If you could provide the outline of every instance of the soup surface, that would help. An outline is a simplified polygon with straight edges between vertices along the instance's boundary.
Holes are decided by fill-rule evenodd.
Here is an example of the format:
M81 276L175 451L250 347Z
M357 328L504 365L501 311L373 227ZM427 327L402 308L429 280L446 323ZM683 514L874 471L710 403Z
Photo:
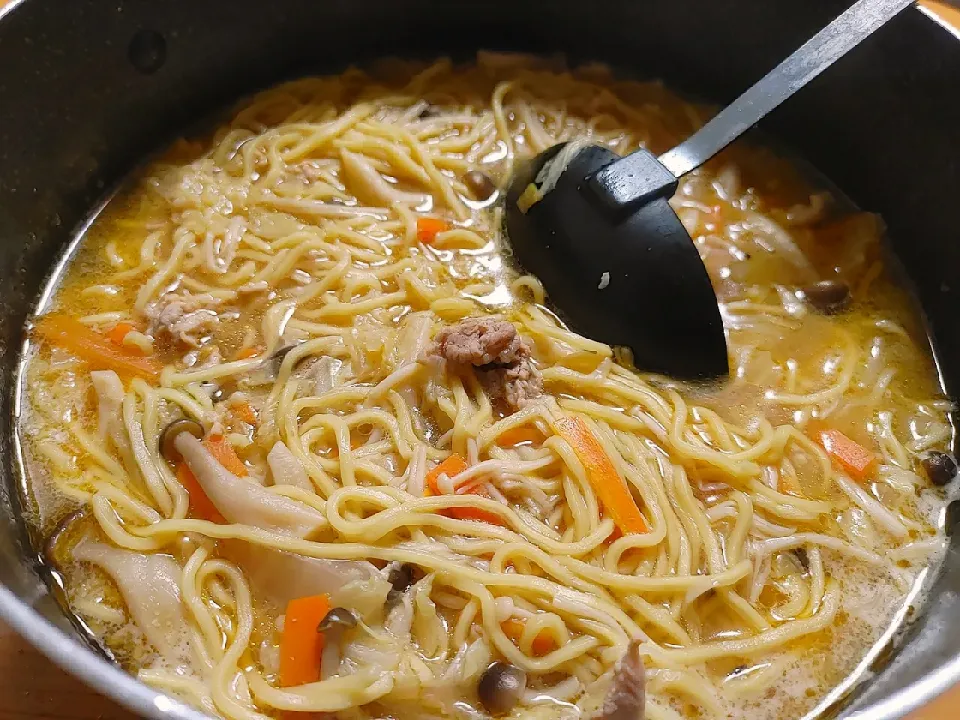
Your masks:
M911 601L914 588L943 548L941 482L949 476L947 411L919 316L885 265L879 218L844 207L768 150L738 146L683 180L673 205L698 246L721 301L733 369L729 380L707 386L675 382L624 367L621 353L570 331L552 314L539 282L511 267L501 252L498 195L513 162L564 140L587 138L624 154L641 144L661 153L701 125L710 113L653 84L615 81L600 66L564 71L530 59L485 54L472 66L398 64L281 85L240 104L210 136L178 140L98 216L33 332L24 388L29 407L22 425L36 523L65 582L67 602L122 664L149 684L224 718L617 718L737 718L798 718L844 680Z

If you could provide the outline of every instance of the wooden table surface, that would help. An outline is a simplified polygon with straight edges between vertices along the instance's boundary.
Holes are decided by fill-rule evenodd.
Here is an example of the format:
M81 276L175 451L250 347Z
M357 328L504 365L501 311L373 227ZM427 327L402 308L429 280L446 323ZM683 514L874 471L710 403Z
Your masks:
M134 720L137 716L124 710L53 665L0 622L0 720ZM960 686L911 716L908 720L955 720L960 714L956 708L960 703ZM928 2L943 17L960 27L960 11ZM0 0L0 7L8 1Z

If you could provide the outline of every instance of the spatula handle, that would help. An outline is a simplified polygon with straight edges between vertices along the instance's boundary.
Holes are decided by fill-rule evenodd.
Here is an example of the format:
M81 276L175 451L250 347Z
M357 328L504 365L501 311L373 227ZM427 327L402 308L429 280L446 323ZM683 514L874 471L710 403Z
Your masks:
M787 99L904 9L913 4L914 0L859 0L681 144L656 159L647 151L641 150L603 168L589 180L589 185L601 203L613 212L625 212L653 197L672 193L676 182L670 175L678 178L706 162Z
M687 140L659 157L659 161L678 178L707 161L787 99L904 9L913 4L913 0L859 0L712 119Z

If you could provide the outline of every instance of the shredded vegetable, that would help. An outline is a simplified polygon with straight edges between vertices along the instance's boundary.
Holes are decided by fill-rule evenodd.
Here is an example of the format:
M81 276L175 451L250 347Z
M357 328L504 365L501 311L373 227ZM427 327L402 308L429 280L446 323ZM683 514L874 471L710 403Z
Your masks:
M531 644L531 649L536 656L540 657L554 651L558 648L556 641L552 636L542 630L536 635ZM524 620L512 616L500 624L504 633L515 643L519 644L526 628L526 624Z
M238 351L236 355L236 360L241 360L248 359L257 355L263 351L263 348L255 345L245 347Z
M107 333L107 337L116 345L123 346L126 335L136 329L132 324L121 322L116 325Z
M237 455L231 444L222 436L210 436L203 441L204 445L213 456L222 465L230 472L239 477L247 477L248 471L245 465Z
M185 462L181 461L177 468L177 478L180 483L189 494L191 511L196 517L220 524L227 522L206 494L196 477ZM203 440L203 444L219 463L230 472L239 477L244 477L248 475L247 467L237 455L232 446L221 436L211 436Z
M235 403L232 407L233 412L236 417L250 425L256 425L258 421L258 417L256 411L249 402L241 402Z
M452 479L469 467L465 460L459 454L455 453L449 456L426 475L426 495L439 495L444 494L439 486L439 479L442 474ZM452 507L444 511L445 516L463 520L476 520L492 524L502 525L503 521L499 516L482 508L470 507ZM472 494L484 497L490 497L480 486L455 489L456 494Z
M324 635L319 630L319 625L330 610L330 603L327 595L317 595L293 600L287 605L280 645L280 686L285 687L297 686L319 681L321 668L321 656L324 644Z
M866 480L872 473L878 464L878 457L873 453L839 431L834 429L817 429L814 436L830 457L836 463L855 480L860 481Z
M521 426L504 431L497 438L497 445L507 448L526 443L537 443L543 441L543 435L538 429L528 426Z
M69 352L85 362L94 370L113 370L121 375L129 377L139 377L152 382L158 382L161 369L160 364L153 359L140 355L138 351L134 351L123 346L119 347L110 339L88 327L75 318L61 314L49 314L38 319L34 328L35 333L45 341Z
M604 450L601 443L582 419L577 417L560 419L555 425L557 432L572 448L584 466L588 479L606 511L623 534L644 533L648 531L648 526L627 485Z
M424 217L417 218L417 236L419 240L425 244L431 244L439 233L450 230L452 226L446 221L440 218Z
M194 517L219 524L226 524L226 520L206 494L196 477L185 462L181 461L177 467L177 479L189 496L189 505L191 513Z
M432 495L437 495L444 494L437 483L441 475L445 475L451 479L468 468L467 463L459 454L454 453L450 455L428 473L425 479L426 485Z

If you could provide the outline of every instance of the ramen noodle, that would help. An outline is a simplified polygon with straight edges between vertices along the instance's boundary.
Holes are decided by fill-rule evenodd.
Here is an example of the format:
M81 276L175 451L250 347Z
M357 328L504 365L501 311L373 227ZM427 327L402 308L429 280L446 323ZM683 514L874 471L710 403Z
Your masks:
M483 54L473 66L398 64L282 84L238 105L211 134L176 141L98 215L31 333L23 433L35 522L63 579L68 606L115 659L148 684L222 718L586 718L796 718L811 710L846 678L902 612L943 548L943 496L923 471L948 448L950 404L941 391L920 317L884 261L881 222L812 186L786 161L761 148L738 146L683 179L672 204L697 245L717 291L730 350L731 378L711 384L680 383L631 368L628 354L573 332L554 314L539 282L512 265L500 234L500 195L513 163L565 140L588 140L624 154L642 145L661 153L699 127L711 113L651 83L623 82L592 65L571 72L529 58Z

